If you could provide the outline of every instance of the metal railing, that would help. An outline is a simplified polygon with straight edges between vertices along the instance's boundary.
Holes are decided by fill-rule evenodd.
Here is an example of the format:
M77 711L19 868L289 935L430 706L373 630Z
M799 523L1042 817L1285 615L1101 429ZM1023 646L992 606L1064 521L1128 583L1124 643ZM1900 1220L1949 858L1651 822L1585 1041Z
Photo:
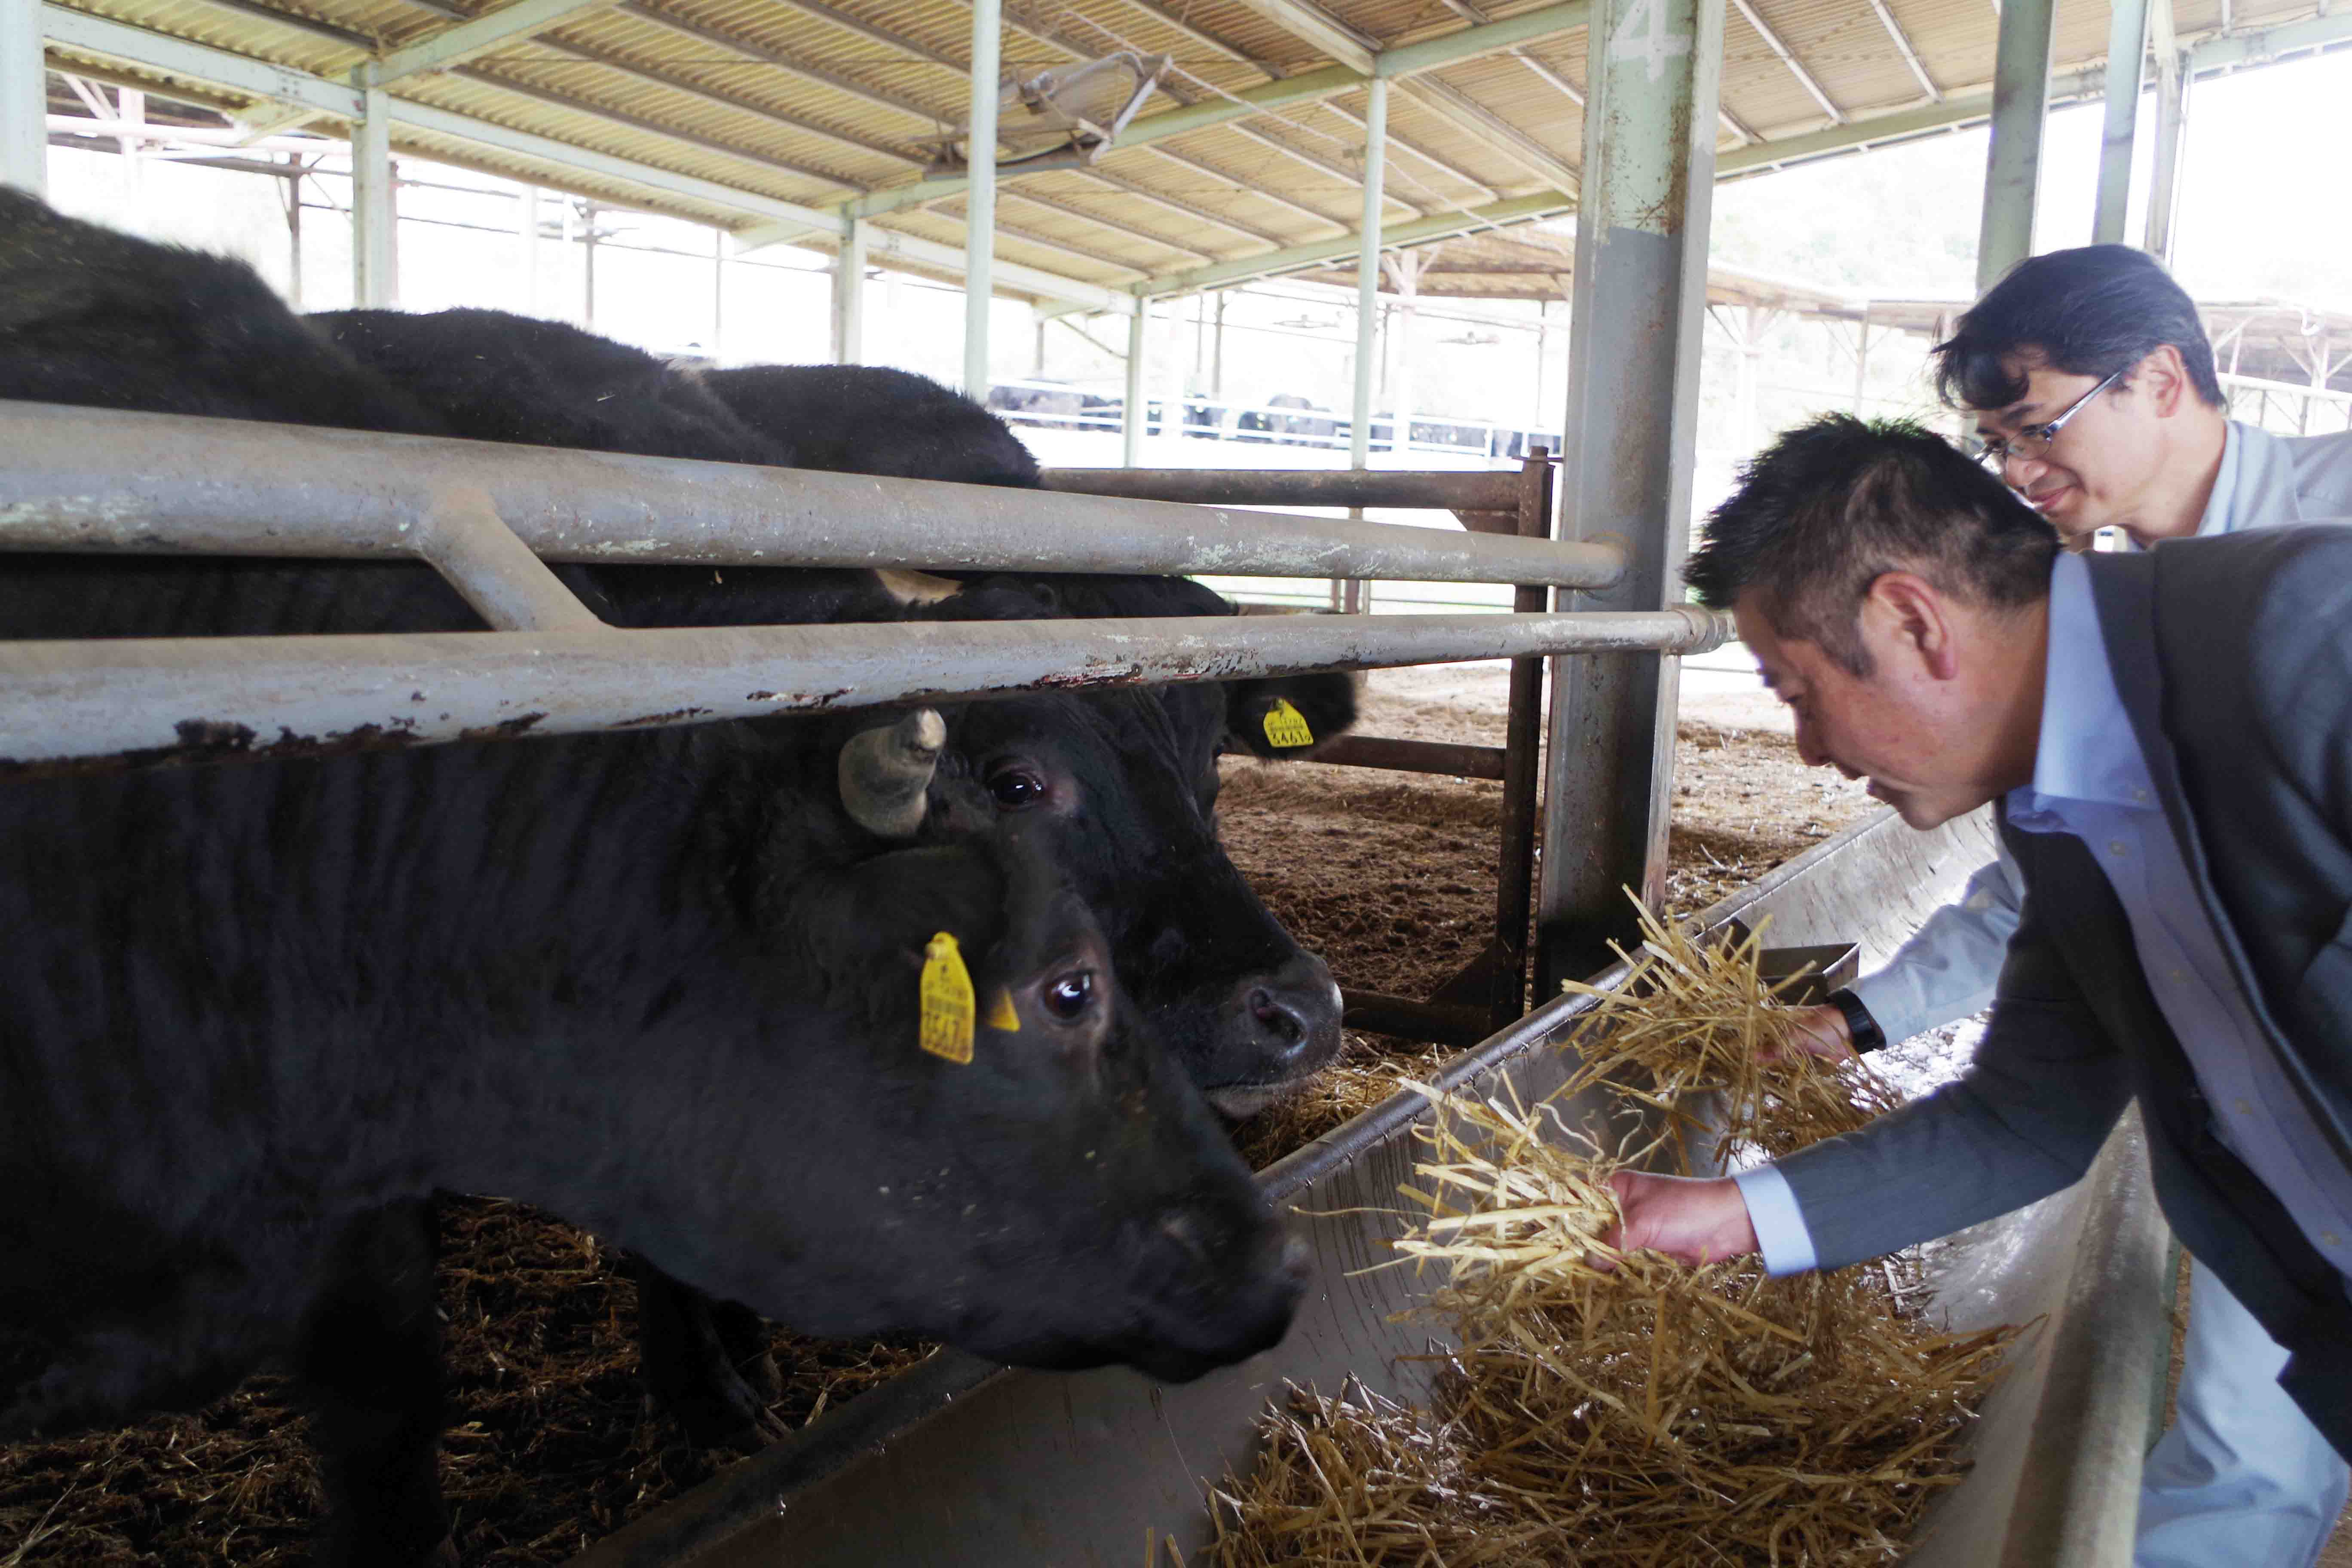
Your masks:
M665 724L1033 689L1600 651L1704 652L1724 639L1722 618L1685 606L1648 612L1342 617L1321 616L625 629L601 625L541 563L554 561L1349 576L1598 587L1617 580L1622 561L1609 547L1110 498L17 403L0 403L0 550L413 558L431 563L499 629L479 633L0 642L0 771L260 756Z

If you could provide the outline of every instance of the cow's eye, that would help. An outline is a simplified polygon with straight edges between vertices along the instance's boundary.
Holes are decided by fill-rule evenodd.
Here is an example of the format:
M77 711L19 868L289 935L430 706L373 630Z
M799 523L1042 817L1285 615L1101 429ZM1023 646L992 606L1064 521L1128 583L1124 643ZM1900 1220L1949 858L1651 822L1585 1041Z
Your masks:
M1015 764L1003 764L992 770L988 776L987 786L997 805L1008 810L1023 808L1041 804L1048 793L1046 783L1041 775L1032 769Z
M1055 1018L1065 1022L1075 1021L1086 1012L1093 995L1095 982L1091 972L1078 969L1063 975L1049 984L1044 990L1043 1000L1046 1010Z

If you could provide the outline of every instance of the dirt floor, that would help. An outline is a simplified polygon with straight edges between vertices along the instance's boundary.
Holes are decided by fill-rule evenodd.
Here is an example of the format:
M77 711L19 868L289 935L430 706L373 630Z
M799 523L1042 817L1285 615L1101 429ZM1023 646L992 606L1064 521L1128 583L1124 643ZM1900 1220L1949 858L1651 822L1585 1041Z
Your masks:
M440 1305L448 1321L451 1425L442 1468L467 1564L549 1564L705 1479L734 1456L690 1448L645 1407L635 1378L633 1288L595 1239L518 1205L453 1199L445 1212ZM1423 995L1480 952L1490 931L1500 785L1354 769L1229 763L1221 812L1232 852L1278 916L1352 988ZM293 1564L302 1561L317 1503L314 1468L276 1383L262 1378L204 1411L65 1440L0 1447L0 1568L36 1564ZM1671 901L1677 910L1702 906L1872 811L1858 787L1797 763L1784 713L1767 695L1686 685L1672 847ZM1505 667L1475 665L1377 673L1369 681L1363 733L1498 743L1504 714ZM1240 1131L1243 1146L1262 1162L1386 1096L1393 1075L1446 1055L1351 1034L1342 1065L1321 1094ZM792 1387L776 1415L792 1427L922 1357L922 1345L817 1342L780 1335L776 1351ZM1967 1042L1948 1033L1923 1070L1940 1075Z

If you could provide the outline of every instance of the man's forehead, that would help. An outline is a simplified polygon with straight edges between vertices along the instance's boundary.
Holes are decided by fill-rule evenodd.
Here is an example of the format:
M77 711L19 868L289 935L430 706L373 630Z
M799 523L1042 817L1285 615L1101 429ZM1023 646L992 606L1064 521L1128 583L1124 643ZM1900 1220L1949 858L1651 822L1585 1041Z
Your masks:
M2019 398L1999 408L1974 410L1974 417L1979 429L2009 430L2053 412L2062 404L2053 403L2049 394L2049 382L2053 375L2063 374L2052 367L2039 348L2031 346L2001 357L2002 371L2025 382Z

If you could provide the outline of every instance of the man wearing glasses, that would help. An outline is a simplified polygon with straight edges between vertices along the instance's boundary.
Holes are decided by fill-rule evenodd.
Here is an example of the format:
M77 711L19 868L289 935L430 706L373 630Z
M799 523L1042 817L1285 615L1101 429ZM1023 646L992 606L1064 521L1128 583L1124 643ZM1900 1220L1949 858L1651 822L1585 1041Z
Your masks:
M2189 297L2150 257L2122 246L2101 246L2053 253L2026 261L1961 318L1952 339L1936 347L1938 390L1948 404L1975 415L1979 458L2079 550L2102 528L2116 527L2141 550L2175 539L2352 516L2352 433L2286 438L2228 418L2210 349ZM2177 1424L2148 1458L2142 1497L2137 1568L2222 1561L2307 1563L2315 1558L2346 1500L2347 1467L2273 1380L2287 1356L2200 1261L2192 1266L2191 1312ZM1989 1006L2022 900L2021 879L2007 856L1975 874L1957 904L1937 912L1888 963L1805 1016L1812 1047L1826 1055L1875 1048Z

